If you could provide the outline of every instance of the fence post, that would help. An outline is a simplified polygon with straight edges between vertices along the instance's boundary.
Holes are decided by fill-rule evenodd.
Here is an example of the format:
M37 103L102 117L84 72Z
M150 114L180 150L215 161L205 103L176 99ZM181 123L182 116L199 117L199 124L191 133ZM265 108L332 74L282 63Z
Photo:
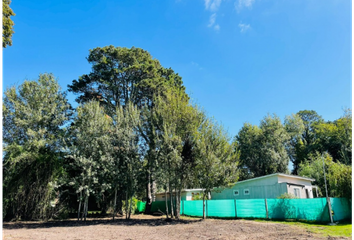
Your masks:
M265 199L265 203L266 215L266 219L270 218L269 217L268 210L267 199Z
M234 199L235 213L235 218L237 218L237 212L236 199Z
M208 216L208 200L204 200L206 201L206 219Z
M184 200L182 200L182 215L184 215Z

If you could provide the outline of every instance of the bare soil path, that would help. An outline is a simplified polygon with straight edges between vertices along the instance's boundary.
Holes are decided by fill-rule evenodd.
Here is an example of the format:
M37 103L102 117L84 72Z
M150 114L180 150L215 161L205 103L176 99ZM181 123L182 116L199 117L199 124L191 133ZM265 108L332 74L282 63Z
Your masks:
M3 240L42 240L46 239L55 240L62 240L67 239L78 240L105 239L103 240L118 239L176 239L180 240L199 239L247 239L251 240L272 239L295 239L299 240L308 239L350 239L344 238L325 237L311 233L299 227L269 222L257 222L249 220L232 220L212 219L202 220L194 218L184 218L178 221L174 220L170 222L165 221L164 217L157 217L146 215L134 215L130 221L123 218L119 218L114 221L110 219L90 219L86 222L78 222L75 220L40 222L25 222L3 223Z

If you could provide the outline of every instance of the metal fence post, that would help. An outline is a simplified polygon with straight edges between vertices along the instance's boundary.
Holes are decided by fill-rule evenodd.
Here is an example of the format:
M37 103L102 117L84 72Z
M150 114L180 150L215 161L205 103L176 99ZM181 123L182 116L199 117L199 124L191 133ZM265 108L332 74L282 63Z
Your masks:
M237 212L236 199L234 199L235 213L235 218L237 218Z
M266 215L266 219L270 218L269 217L268 210L267 199L265 199L265 203Z
M206 201L206 219L208 216L208 200L204 200Z

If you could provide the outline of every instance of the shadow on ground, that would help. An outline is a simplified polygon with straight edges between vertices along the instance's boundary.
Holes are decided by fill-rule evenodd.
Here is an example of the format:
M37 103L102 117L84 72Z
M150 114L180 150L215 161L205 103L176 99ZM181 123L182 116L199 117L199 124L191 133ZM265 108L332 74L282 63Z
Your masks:
M177 220L174 219L167 221L163 218L149 219L133 219L127 220L124 218L117 218L113 221L112 219L88 219L86 222L82 221L78 222L77 220L68 220L41 222L20 222L22 221L16 222L3 222L3 229L19 229L23 228L32 229L44 228L61 227L77 227L83 226L106 225L114 225L137 226L159 226L168 225L187 224L194 223L202 220L187 220L183 219Z

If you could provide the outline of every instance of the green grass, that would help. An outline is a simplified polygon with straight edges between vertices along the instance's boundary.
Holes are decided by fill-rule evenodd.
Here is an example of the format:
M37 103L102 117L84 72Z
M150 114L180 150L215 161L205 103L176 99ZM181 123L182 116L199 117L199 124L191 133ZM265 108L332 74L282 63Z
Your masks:
M311 223L283 221L273 221L271 222L297 226L303 228L310 232L320 234L323 236L333 236L348 237L352 237L352 223L348 223L343 222L333 226L325 224ZM255 220L260 222L264 222L267 220Z

